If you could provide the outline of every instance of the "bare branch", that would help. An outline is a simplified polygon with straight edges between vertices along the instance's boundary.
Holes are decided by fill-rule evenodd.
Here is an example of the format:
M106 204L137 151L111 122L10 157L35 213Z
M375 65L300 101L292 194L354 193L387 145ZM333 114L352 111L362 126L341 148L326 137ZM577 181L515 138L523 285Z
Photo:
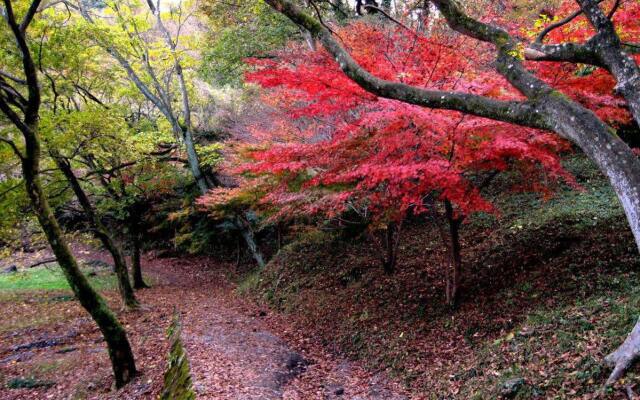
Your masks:
M580 8L573 13L563 19L549 25L541 31L535 39L535 43L542 43L544 39L550 32L563 26L571 22L583 13L583 10ZM619 4L618 1L611 11L610 18L614 14ZM602 2L603 0L599 0L598 4Z
M8 139L1 137L0 138L0 142L6 143L6 144L10 146L12 150L21 161L24 158L22 154L19 149L18 149L16 144L12 141Z

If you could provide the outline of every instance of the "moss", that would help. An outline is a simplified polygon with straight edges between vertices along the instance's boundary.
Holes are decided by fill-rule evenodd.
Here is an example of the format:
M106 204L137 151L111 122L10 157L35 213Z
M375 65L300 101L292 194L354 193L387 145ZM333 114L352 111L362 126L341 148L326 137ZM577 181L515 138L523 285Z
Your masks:
M172 323L168 329L167 334L171 344L168 363L168 368L164 376L164 385L160 397L163 400L191 400L196 398L191 379L188 357L181 340L181 328L178 313L175 311Z
M47 381L43 381L37 380L31 376L27 378L15 378L10 380L7 384L7 388L12 389L29 389L44 388L48 388L56 384L55 382Z

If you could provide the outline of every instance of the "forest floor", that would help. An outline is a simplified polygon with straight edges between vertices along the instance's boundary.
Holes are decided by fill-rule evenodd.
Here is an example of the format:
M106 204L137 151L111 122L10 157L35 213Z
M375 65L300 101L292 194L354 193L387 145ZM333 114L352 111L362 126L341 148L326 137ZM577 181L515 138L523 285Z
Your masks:
M601 396L602 387L610 371L603 363L604 357L623 341L640 314L640 257L616 197L599 173L580 156L566 160L582 189L561 188L552 199L541 199L531 194L510 192L510 179L496 180L493 197L500 212L499 216L475 215L461 229L463 264L460 303L455 310L445 305L444 269L447 265L447 248L430 218L415 218L403 226L396 273L384 274L379 257L385 252L378 241L356 231L320 229L296 232L295 240L286 242L261 273L248 274L238 290L290 317L291 324L334 351L403 381L412 398L443 399L628 399L627 386L637 393L640 389L640 367L631 369L624 380Z
M200 399L404 399L400 385L395 385L379 374L368 372L357 364L334 356L305 336L305 332L293 330L285 319L238 297L228 275L236 267L213 262L206 258L163 259L148 257L143 263L144 274L153 287L138 292L138 297L143 305L141 311L117 312L128 330L141 375L123 390L115 391L106 349L97 328L65 289L59 289L51 279L46 290L35 290L25 287L25 277L18 277L14 288L0 291L0 399L156 399L161 389L168 351L166 332L175 309L180 314L182 326L182 338L190 360L194 389ZM119 304L108 268L104 268L109 261L105 254L84 246L76 246L75 253L96 270L88 273L104 293L113 309L118 309ZM28 259L49 257L45 252L22 259L13 257L13 261L28 263Z

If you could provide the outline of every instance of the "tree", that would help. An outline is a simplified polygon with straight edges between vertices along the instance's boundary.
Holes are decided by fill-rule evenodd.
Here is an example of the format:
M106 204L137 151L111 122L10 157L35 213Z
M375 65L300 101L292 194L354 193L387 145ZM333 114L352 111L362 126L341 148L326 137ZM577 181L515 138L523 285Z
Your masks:
M247 75L249 80L269 89L265 97L284 109L283 124L267 124L266 129L257 128L256 137L264 138L256 150L248 149L251 162L240 167L240 171L260 178L245 183L245 189L234 193L235 197L211 196L202 198L201 204L214 208L222 201L226 204L239 204L253 195L262 206L275 211L270 218L277 219L318 214L346 223L357 216L359 223L368 223L373 231L383 230L386 254L381 261L385 270L391 274L395 265L399 226L408 214L415 215L429 213L446 222L450 233L442 237L449 251L450 266L447 270L447 301L454 306L457 300L461 269L460 245L458 231L465 218L476 212L493 212L494 208L482 193L498 173L507 171L520 177L517 190L531 190L548 195L557 181L575 182L561 167L558 153L567 148L567 144L553 135L533 129L514 129L510 125L448 111L436 111L369 95L342 74L330 54L325 51L312 52L298 47L296 52L289 48L270 60L256 60L257 70ZM467 73L468 61L482 56L474 47L457 42L407 37L404 31L363 23L355 23L337 32L353 53L377 75L402 76L405 81L417 85L433 79L446 88L473 87L486 92L499 90L501 82L485 76L479 82L477 73ZM426 56L436 46L456 46L457 52L443 60L425 62ZM284 132L297 130L299 135L282 136Z
M76 157L99 152L104 153L109 143L113 141L110 137L121 137L129 133L124 119L119 117L116 112L106 110L102 107L94 108L88 107L84 109L58 111L44 120L42 132L44 137L52 137L56 140L47 141L48 151L58 168L67 180L80 205L89 224L94 234L102 243L112 257L118 282L118 287L125 307L129 309L136 309L139 305L131 286L127 264L122 247L118 244L113 233L103 221L102 217L96 209L75 171ZM86 162L83 166L86 170L88 166ZM113 154L118 154L116 150Z
M246 69L245 59L249 57L268 57L270 52L282 46L294 35L298 34L299 30L285 17L275 12L268 6L260 1L254 0L250 1L240 0L229 2L214 1L204 1L201 7L208 18L208 38L203 54L203 62L201 68L201 75L209 81L221 85L240 86L243 82L243 76Z
M73 5L93 29L97 44L104 48L120 65L126 72L131 81L147 100L151 102L166 119L176 137L182 139L186 148L190 167L198 188L204 194L212 185L208 176L203 173L195 147L190 94L183 65L185 53L178 50L178 42L182 28L189 15L184 13L181 7L176 10L177 37L173 37L163 21L159 2L148 1L147 4L153 20L152 25L145 19L135 14L140 11L137 2L107 2L107 8L116 16L118 35L112 35L113 26L92 15L92 10L80 1ZM181 100L180 112L174 109L173 101L176 91ZM156 29L163 45L159 47L158 37L146 35L152 27ZM133 59L127 58L126 54L133 54ZM168 65L163 63L167 58L170 60Z
M42 99L38 74L27 36L27 30L38 11L41 1L35 0L27 4L19 2L19 10L24 12L22 20L18 22L11 0L4 0L3 14L17 47L20 68L16 67L25 77L16 76L10 71L2 71L0 82L0 111L22 136L23 144L18 144L13 136L2 136L0 140L11 148L21 163L24 182L33 209L61 268L71 288L81 304L89 313L99 327L106 341L110 356L117 386L121 387L132 379L137 373L132 351L125 330L100 296L91 286L80 270L77 262L65 240L57 220L52 211L42 185L40 174L41 143L39 133L39 122ZM24 88L27 92L26 96L22 94Z
M625 3L622 11L617 1L605 12L599 0L578 0L579 12L587 17L590 27L587 31L590 38L585 42L553 44L527 43L495 24L483 22L470 16L458 3L452 0L432 0L451 29L462 35L493 47L495 51L494 68L520 95L519 99L504 99L458 91L439 90L433 87L425 88L377 77L362 67L334 37L329 29L288 0L264 0L271 6L311 32L337 61L342 71L364 89L379 96L425 107L452 110L527 127L554 131L576 144L600 169L608 178L624 209L636 242L640 247L640 162L630 148L618 137L612 134L612 128L591 110L571 99L529 70L523 62L524 55L529 59L588 64L605 69L615 78L617 90L624 98L636 122L640 122L640 68L628 51L637 51L637 47L625 44L617 32L624 31L624 22L637 21L638 9L637 2ZM640 355L640 335L632 333L618 350L608 357L607 362L615 368L607 382L613 384ZM640 329L640 319L634 331Z
M203 169L197 150L195 141L192 105L193 88L187 80L185 66L191 62L187 49L181 48L179 44L187 41L182 29L191 16L189 9L184 9L181 1L170 7L169 14L173 28L172 30L163 19L166 15L161 8L161 1L146 1L148 11L144 11L136 1L118 2L107 2L108 10L116 16L116 25L109 24L92 15L92 11L80 1L74 4L64 1L78 11L89 25L98 45L105 49L119 64L126 72L129 79L143 95L165 118L176 137L181 139L185 146L189 167L201 194L205 195L210 188L223 185L216 173L206 173ZM244 215L236 215L233 222L238 228L258 265L264 267L264 259L255 241L248 217ZM180 110L174 109L173 101L177 96L180 100ZM117 28L116 35L112 32Z

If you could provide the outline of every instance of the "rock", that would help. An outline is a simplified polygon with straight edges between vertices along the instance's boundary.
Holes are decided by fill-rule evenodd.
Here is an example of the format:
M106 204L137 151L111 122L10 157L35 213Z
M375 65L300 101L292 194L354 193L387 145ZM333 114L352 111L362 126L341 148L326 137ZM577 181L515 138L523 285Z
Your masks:
M2 271L3 274L8 274L15 273L19 270L18 269L16 265L11 265L11 266L4 268Z
M339 387L334 390L334 394L337 396L342 396L344 393L344 388L340 387Z
M525 385L525 380L519 377L517 378L510 379L503 383L501 390L501 395L505 398L511 399L515 397L518 393Z

